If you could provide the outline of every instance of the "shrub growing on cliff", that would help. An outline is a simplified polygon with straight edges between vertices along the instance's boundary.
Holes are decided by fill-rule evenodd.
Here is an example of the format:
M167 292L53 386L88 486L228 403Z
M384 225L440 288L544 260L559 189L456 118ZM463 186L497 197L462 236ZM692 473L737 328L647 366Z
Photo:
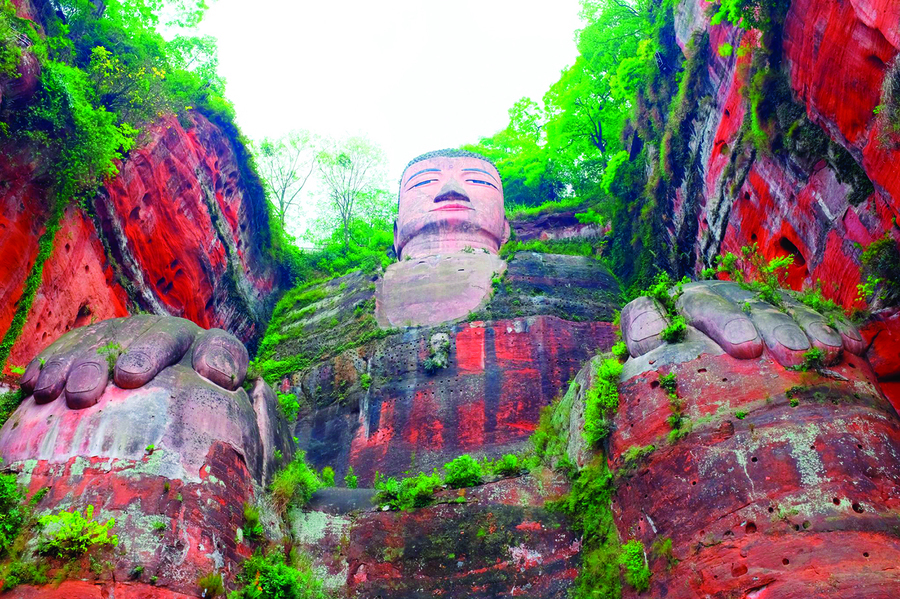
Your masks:
M420 473L415 476L406 478L401 481L391 477L385 477L377 472L373 486L377 491L373 501L383 507L395 510L410 510L428 505L437 489L441 487L443 483L436 469L431 475Z
M446 473L445 481L450 487L455 489L480 485L483 474L481 464L469 455L465 453L443 466Z
M244 585L229 595L230 599L327 599L323 584L314 574L307 560L302 560L294 550L286 560L284 551L279 548L265 554L258 552L244 562L241 574L236 578Z
M225 594L225 590L223 580L221 574L215 572L211 572L197 579L197 585L200 589L202 599L212 599Z
M880 104L875 109L880 132L879 143L885 147L897 147L900 143L900 58L895 58L888 68L882 86L882 92Z
M315 470L309 466L305 460L305 452L299 451L288 465L273 477L271 488L274 503L279 512L283 512L289 505L303 506L308 502L314 492L322 487L322 482L316 474Z
M278 399L278 403L282 414L288 422L293 422L296 420L301 408L301 406L295 394L287 394L279 392L277 395Z
M93 521L94 506L90 505L86 509L84 517L77 509L70 512L62 511L55 515L45 515L38 520L42 530L38 543L38 551L43 554L71 559L80 557L90 549L94 547L102 548L108 546L114 547L118 545L118 539L116 535L108 535L115 522L113 518L104 523Z
M5 554L20 531L26 518L25 510L22 504L24 496L20 491L14 474L1 474L0 479L0 555Z
M620 563L624 568L626 582L639 592L641 592L648 589L651 574L646 559L643 543L636 539L632 539L623 545L620 557Z
M612 415L618 407L619 399L617 384L623 368L621 363L615 359L605 359L599 365L595 373L594 385L588 390L586 395L584 435L585 440L591 445L596 446L607 437L610 431Z
M660 332L660 338L669 343L680 343L685 337L687 330L687 323L684 317L680 314L672 317L670 324Z
M611 508L612 476L607 467L605 457L600 456L577 474L570 493L558 502L557 507L570 516L574 530L583 532L582 563L573 594L576 599L590 599L620 596L619 538Z
M878 298L883 305L890 306L900 304L900 246L887 232L884 237L875 241L866 248L861 256L862 274L867 277L872 294L878 293Z
M350 466L344 478L345 487L351 489L356 489L358 485L358 477L354 474L354 470L352 466Z
M502 476L514 476L519 474L522 468L522 464L517 456L513 454L506 454L494 464L494 472Z

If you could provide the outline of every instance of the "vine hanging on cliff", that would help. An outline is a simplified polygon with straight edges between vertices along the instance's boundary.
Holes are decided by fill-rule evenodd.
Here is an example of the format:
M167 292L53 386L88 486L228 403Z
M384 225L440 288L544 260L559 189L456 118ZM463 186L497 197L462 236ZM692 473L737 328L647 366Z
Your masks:
M23 292L17 303L13 319L0 344L0 373L5 367L11 350L15 342L21 333L34 300L37 290L41 284L44 265L52 252L55 239L64 210L64 205L60 202L56 202L47 222L45 230L38 241L38 254L23 287Z

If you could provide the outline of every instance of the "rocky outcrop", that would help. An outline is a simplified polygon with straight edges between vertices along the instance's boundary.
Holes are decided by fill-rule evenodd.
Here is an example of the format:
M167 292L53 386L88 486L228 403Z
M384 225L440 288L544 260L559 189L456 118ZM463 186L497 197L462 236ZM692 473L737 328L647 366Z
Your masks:
M268 334L276 343L261 348L262 370L276 375L280 391L294 394L305 408L294 429L300 445L316 467L332 466L340 478L351 465L363 484L371 483L376 471L395 476L411 468L429 471L463 453L494 456L521 451L538 423L541 408L549 404L589 357L612 346L614 339L613 315L621 294L617 282L599 262L591 258L520 252L510 261L506 279L497 281L495 295L485 310L465 322L397 330L378 330L373 317L376 275L354 273L305 290L285 312L275 314L280 325ZM446 359L435 362L436 345L446 344Z
M316 558L321 577L343 596L395 599L443 597L483 599L510 596L538 599L565 598L579 563L581 542L560 513L547 509L546 503L562 496L569 488L564 477L541 468L532 474L493 481L470 489L440 491L437 495L435 505L410 512L383 512L363 503L352 510L340 509L337 501L323 502L313 498L313 511L294 510L289 517L297 544ZM327 497L337 499L350 490L332 489Z
M710 57L701 72L703 98L688 129L690 157L673 199L674 213L669 228L675 246L693 257L681 265L684 270L698 272L717 255L728 251L739 253L742 246L757 243L765 259L790 254L795 258L788 278L792 288L811 287L821 282L823 293L847 307L855 305L862 247L887 233L900 240L900 230L892 223L900 213L900 179L892 165L900 158L900 149L883 141L880 122L875 113L885 76L899 52L900 14L891 2L792 1L771 67L787 77L789 90L766 89L764 93L784 131L768 133L784 137L783 147L767 154L743 142L751 104L747 97L752 56L743 52L759 45L759 34L726 25L709 26L704 1L684 0L675 13L675 28L679 44L685 49L694 33L708 31L706 54ZM725 57L717 51L724 42L743 49Z
M158 585L173 593L195 593L198 578L215 569L233 575L252 549L237 532L245 523L245 504L259 504L266 532L280 539L280 523L263 492L278 466L294 454L288 426L279 413L274 392L260 380L248 392L242 387L248 358L239 341L221 331L205 331L183 319L143 315L106 321L70 332L40 356L46 361L35 381L26 373L22 386L28 396L0 429L0 451L5 465L32 498L40 514L90 507L98 520L114 519L119 548L103 554L102 566L84 555L65 568L83 573L91 571L107 595L118 581L133 581L134 587L121 589L123 596L156 596L150 585ZM114 364L115 381L106 382L107 359L95 351L100 344L114 344L123 351ZM90 367L99 362L99 397L92 403L73 404L72 398L92 389ZM38 589L16 589L11 596L44 596ZM45 564L57 573L64 564L51 558ZM27 549L33 555L35 541Z
M91 204L83 208L73 205L66 208L25 325L10 354L9 364L21 367L49 343L71 329L98 320L140 311L183 316L202 326L226 328L247 343L256 340L271 309L271 295L277 284L274 266L268 254L268 219L262 191L244 174L234 142L222 130L198 113L191 113L183 123L171 116L148 128L145 142L119 165L119 174L105 185ZM0 265L0 334L10 326L27 277L35 266L39 239L51 215L47 170L34 147L4 151L9 158L1 167L6 185L0 193L0 254L20 257Z
M670 538L677 565L667 568L663 558L653 564L652 595L672 597L729 596L736 594L758 597L810 597L819 589L823 596L860 597L888 597L900 582L891 565L900 555L893 527L900 476L900 421L875 384L872 371L866 361L851 355L826 378L813 372L788 372L765 356L757 360L739 360L726 355L709 355L633 376L620 387L621 401L610 445L610 463L622 473L612 503L618 529L643 541L648 548L656 540ZM686 438L666 443L672 402L660 382L660 374L676 374L676 391L693 426ZM626 449L653 445L655 449L636 463L626 460Z

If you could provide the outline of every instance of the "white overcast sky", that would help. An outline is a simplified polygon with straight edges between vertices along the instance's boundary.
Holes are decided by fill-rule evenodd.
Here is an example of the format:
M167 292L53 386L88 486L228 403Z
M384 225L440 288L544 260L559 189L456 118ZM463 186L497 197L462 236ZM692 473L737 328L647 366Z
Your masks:
M388 156L387 180L393 191L406 162L425 151L472 143L507 126L509 108L522 96L540 99L565 67L573 63L577 55L574 37L579 26L579 0L556 0L549 2L502 0L390 0L386 1L220 0L212 2L199 31L218 38L220 71L227 81L227 95L234 103L240 128L252 139L280 135L294 128L331 136L363 134L382 147ZM298 234L304 225L297 221L292 228Z

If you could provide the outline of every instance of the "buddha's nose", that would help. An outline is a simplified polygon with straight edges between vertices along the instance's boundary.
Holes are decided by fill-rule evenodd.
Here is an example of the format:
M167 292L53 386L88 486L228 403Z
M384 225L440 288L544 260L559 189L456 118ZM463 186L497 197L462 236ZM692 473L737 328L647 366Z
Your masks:
M453 201L462 201L469 202L470 199L463 188L454 180L450 180L444 185L435 197L434 202Z

